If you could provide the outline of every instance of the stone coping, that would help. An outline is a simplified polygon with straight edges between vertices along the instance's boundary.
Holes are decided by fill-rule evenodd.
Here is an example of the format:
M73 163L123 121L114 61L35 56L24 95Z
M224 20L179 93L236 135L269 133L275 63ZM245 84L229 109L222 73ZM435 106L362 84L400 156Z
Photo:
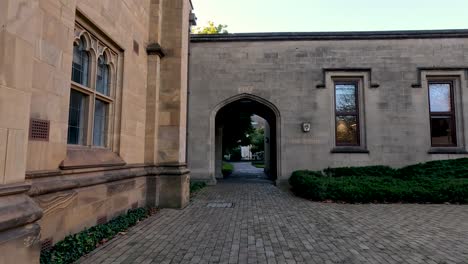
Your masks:
M166 164L158 165L134 164L110 168L109 167L77 170L61 170L45 172L28 172L27 179L31 186L28 193L31 197L55 192L91 186L117 181L140 177L153 176L181 176L191 173L185 164Z
M33 223L42 217L42 210L31 198L24 194L16 194L8 196L0 196L0 231L8 230L14 228L23 226L27 224ZM0 243L1 243L3 239L0 239Z
M10 195L19 194L26 192L31 188L31 185L28 183L15 183L17 184L12 184L0 185L0 196L6 196Z
M444 30L412 30L390 31L360 31L338 32L276 32L254 33L241 33L219 34L191 34L191 42L222 42L245 41L270 41L311 40L351 40L394 39L417 39L440 38L468 38L468 29L448 29Z

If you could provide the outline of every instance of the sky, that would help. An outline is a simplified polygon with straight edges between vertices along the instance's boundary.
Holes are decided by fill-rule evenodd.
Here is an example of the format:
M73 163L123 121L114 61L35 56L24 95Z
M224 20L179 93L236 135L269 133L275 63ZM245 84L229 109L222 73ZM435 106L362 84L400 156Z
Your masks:
M192 0L194 7L194 12L198 18L197 22L198 26L204 26L209 21L213 21L217 24L227 24L229 33L252 32L305 32L328 31L361 31L384 30L409 30L432 29L468 29L468 0Z

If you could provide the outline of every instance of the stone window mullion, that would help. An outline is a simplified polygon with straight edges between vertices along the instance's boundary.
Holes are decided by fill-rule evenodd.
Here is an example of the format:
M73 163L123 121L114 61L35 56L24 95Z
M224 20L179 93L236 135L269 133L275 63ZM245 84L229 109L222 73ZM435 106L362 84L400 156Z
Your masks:
M100 32L96 31L91 25L85 29L86 22L78 20L76 26L77 38L73 42L81 48L75 50L74 64L72 70L71 88L73 92L73 106L69 110L68 143L72 145L107 148L113 150L114 142L120 135L114 135L115 115L116 103L120 103L120 97L116 91L119 90L118 83L121 65L120 62L120 55L122 50ZM86 57L84 60L82 55L78 51L86 51ZM83 73L82 68L87 68L86 74ZM87 60L87 64L82 62ZM76 114L77 110L81 113ZM84 77L87 81L83 81Z

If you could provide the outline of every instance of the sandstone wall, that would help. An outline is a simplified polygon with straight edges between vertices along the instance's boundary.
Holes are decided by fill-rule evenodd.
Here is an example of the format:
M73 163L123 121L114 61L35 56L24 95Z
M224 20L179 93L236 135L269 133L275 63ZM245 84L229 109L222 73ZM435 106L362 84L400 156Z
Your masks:
M281 154L279 178L286 181L294 170L303 169L315 170L340 166L387 165L398 167L409 164L437 159L459 158L465 156L468 132L468 115L462 111L457 121L463 142L459 143L462 154L428 154L431 148L427 84L424 75L451 76L455 74L460 77L460 93L456 96L460 101L459 109L465 109L468 104L468 95L466 83L468 40L467 36L457 38L395 39L262 41L192 41L191 46L190 68L189 161L193 178L210 179L212 172L209 161L211 157L213 128L210 119L216 106L229 98L245 93L264 98L276 106L280 113L280 148ZM326 81L324 69L361 69L369 83L364 91L364 137L368 153L330 153L334 146L334 102L333 85ZM311 133L302 133L302 122L311 122ZM422 83L421 87L412 87L417 83ZM349 73L337 73L342 76ZM422 68L431 69L425 72Z

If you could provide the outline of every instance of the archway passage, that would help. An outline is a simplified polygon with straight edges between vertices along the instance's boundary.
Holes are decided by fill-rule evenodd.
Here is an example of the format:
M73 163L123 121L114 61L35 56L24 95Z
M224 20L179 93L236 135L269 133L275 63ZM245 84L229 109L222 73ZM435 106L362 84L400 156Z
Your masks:
M216 114L215 123L215 175L217 179L227 178L222 172L223 160L226 153L226 138L235 135L238 130L243 128L237 127L240 120L247 119L250 123L250 116L255 115L265 120L264 131L264 149L263 154L264 166L263 170L268 179L272 180L276 180L278 171L277 138L278 119L277 114L271 107L253 98L245 97L247 98L241 98L229 103L221 108ZM253 167L249 164L235 164L234 168L240 170L244 170L243 172L235 171L236 179L246 179L251 176L256 177L248 174L255 174L255 169L247 169ZM245 175L238 175L242 173Z

